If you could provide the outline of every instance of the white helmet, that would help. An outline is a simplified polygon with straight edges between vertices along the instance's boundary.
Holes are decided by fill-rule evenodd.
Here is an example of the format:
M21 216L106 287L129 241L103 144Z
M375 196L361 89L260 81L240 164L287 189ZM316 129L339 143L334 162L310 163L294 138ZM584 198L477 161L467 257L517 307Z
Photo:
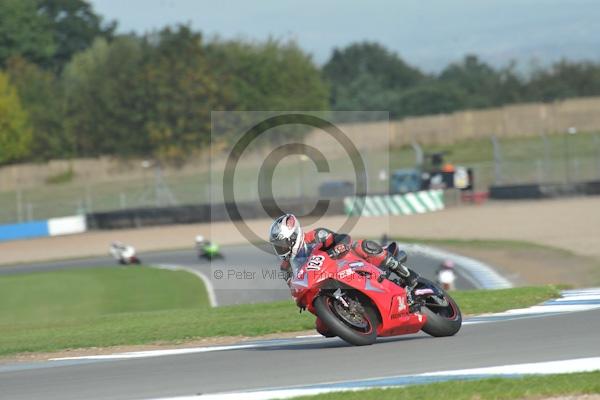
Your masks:
M276 254L283 260L289 259L297 254L299 250L304 244L304 233L297 218L292 214L286 214L277 218L270 227L269 240L273 247Z

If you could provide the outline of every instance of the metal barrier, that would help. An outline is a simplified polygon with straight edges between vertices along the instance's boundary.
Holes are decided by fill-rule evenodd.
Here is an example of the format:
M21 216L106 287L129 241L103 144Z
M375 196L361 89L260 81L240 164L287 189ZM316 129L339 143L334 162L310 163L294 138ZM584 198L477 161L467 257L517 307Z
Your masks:
M107 212L91 213L86 216L88 229L119 229L178 224L204 223L242 219L274 218L282 212L290 212L299 215L315 215L318 211L318 207L313 210L319 199L286 199L277 201L249 202L243 202L235 204L235 209L238 215L230 214L234 204L192 205L152 208L139 208ZM324 215L344 215L343 199L329 199L326 203L322 203L326 208Z
M87 229L85 216L69 216L71 217L53 218L48 220L32 221L21 223L4 225L0 225L0 241L4 241L31 238L40 237L55 236L85 232Z
M516 185L499 185L490 187L490 198L495 199L536 199L573 196L582 195L600 195L600 181L587 181L589 182L572 183L538 184Z

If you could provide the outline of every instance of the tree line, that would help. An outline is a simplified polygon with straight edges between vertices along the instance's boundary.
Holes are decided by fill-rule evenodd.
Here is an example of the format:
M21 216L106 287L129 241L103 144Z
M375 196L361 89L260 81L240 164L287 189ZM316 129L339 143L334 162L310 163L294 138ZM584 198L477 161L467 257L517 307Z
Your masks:
M551 101L564 98L600 94L600 65L589 62L559 62L548 68L539 68L526 76L518 73L514 65L496 69L472 55L449 65L437 74L426 73L408 64L397 54L376 43L356 43L335 51L321 68L293 41L268 40L260 42L237 40L206 39L188 26L169 27L143 35L115 33L117 23L104 21L85 0L1 0L0 5L0 164L61 158L113 155L124 157L151 156L164 160L181 162L210 141L210 110L389 110L393 118L450 112L470 108L481 108L526 101Z

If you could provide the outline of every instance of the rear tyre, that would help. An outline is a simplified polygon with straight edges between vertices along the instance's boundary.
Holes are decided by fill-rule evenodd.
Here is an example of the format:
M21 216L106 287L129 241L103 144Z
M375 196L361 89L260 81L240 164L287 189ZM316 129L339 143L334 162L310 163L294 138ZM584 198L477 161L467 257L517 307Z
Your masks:
M338 336L350 344L358 346L369 345L374 343L377 337L377 331L378 319L376 313L369 304L364 304L360 303L361 308L360 315L351 315L345 312L343 306L340 301L331 296L323 294L315 298L313 305L317 315L326 326L329 334Z
M432 296L425 299L426 303L421 309L421 313L427 317L427 321L421 330L430 335L436 337L442 337L455 335L460 330L462 323L462 316L459 307L451 296L437 285L427 279L419 278L419 282L417 288L435 287L439 293L443 294L442 302L448 303L446 306L440 306Z

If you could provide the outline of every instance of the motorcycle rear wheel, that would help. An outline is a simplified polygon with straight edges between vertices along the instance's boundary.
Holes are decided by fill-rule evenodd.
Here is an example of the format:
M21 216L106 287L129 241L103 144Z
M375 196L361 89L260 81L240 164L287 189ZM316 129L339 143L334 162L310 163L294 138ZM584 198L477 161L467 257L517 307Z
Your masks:
M362 309L360 319L354 318L349 314L345 315L344 314L341 302L335 298L326 294L323 294L316 297L313 304L317 315L327 327L332 334L341 338L350 344L357 346L370 345L376 341L378 320L377 315L370 305L361 303Z

